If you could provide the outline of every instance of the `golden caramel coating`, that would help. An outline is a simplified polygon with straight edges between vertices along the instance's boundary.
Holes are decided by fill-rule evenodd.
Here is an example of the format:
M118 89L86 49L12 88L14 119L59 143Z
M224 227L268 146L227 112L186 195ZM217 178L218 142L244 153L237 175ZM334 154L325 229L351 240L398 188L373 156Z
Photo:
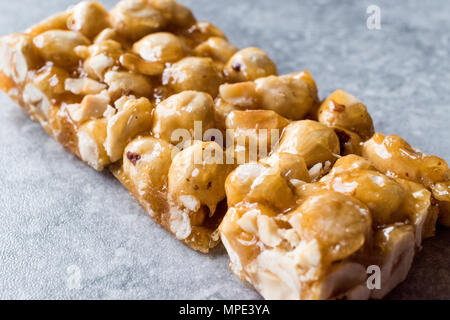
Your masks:
M297 154L304 158L308 169L319 163L324 163L328 161L331 163L335 162L340 152L339 140L335 133L331 128L312 120L303 120L294 122L286 127L276 152Z
M318 119L320 122L333 127L340 127L356 133L365 140L369 139L374 133L373 121L367 110L366 106L358 99L342 90L337 90L328 97L320 106L318 114Z

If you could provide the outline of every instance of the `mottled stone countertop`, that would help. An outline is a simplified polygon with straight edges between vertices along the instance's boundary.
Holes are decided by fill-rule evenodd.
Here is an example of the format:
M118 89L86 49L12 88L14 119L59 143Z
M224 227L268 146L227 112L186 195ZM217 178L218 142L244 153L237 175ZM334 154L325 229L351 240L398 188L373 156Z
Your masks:
M253 289L233 276L227 265L228 259L222 245L207 256L195 252L180 243L145 215L140 206L110 174L95 172L67 152L5 96L1 93L0 139L0 298L93 299L252 299L261 298ZM232 41L241 47L256 46L263 48L277 63L282 73L309 69L317 81L322 98L338 87L348 91L365 101L373 117L378 132L399 134L416 147L450 161L450 32L450 1L361 1L233 0L229 1L191 0L183 2L192 8L198 18L211 21L224 30ZM440 229L436 237L425 242L423 250L418 255L407 281L392 292L389 297L394 299L429 298L450 299L450 230ZM64 9L76 0L20 0L14 1L0 0L0 34L20 31L50 14ZM366 9L371 3L381 7L381 30L368 30ZM110 8L115 0L102 2Z

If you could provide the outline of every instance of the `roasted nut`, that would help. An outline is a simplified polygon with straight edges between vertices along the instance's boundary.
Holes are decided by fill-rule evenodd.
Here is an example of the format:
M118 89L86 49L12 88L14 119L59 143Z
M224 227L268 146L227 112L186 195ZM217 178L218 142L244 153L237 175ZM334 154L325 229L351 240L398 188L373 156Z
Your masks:
M106 90L100 94L94 95L86 95L80 104L71 104L66 107L71 119L77 123L82 123L90 119L97 119L102 117L106 111L110 102L110 99Z
M272 110L289 119L298 120L306 116L318 101L316 85L308 71L298 73L294 73L278 77L272 76L258 79L253 82L244 82L233 84L225 84L220 87L220 98L226 102L233 105L237 108L246 109L261 109Z
M367 111L366 106L358 99L342 90L337 90L328 97L320 106L318 114L318 118L320 122L332 127L340 127L356 133L365 140L369 139L373 135L374 131L373 122L371 117Z
M107 134L107 119L91 120L82 125L78 130L78 147L81 158L96 170L101 171L107 165L111 163L104 146Z
M378 249L378 255L382 259L376 264L381 266L381 280L380 289L372 291L371 298L376 299L380 299L390 292L393 288L406 279L406 277L411 267L414 255L414 232L411 226L403 225L405 226L389 226L378 231L375 236L375 245Z
M376 170L374 166L368 160L357 155L351 154L340 158L336 161L333 167L328 176L331 177L338 174L355 170Z
M83 65L86 72L91 78L99 80L103 80L105 73L115 65L119 63L119 59L123 52L122 46L119 42L112 40L107 40L102 42L96 43L87 48L87 53L88 57L82 57L87 60L85 60ZM82 47L78 47L77 50L81 53L80 51L85 51L86 48ZM87 54L83 52L83 55Z
M139 39L150 33L155 32L164 27L167 23L162 14L154 8L146 0L122 0L111 10L111 23L120 35L130 39L130 40L134 41Z
M181 38L187 47L194 49L197 45L207 40L211 37L218 37L226 39L225 34L217 27L210 23L206 21L198 21L190 27L187 31L183 31L181 34Z
M33 40L31 36L24 34L16 35L3 37L0 42L0 54L2 58L0 61L0 68L6 76L10 77L18 84L23 83L26 79L28 71L38 68L42 63L38 53L33 44Z
M219 97L214 100L214 107L215 119L217 127L217 128L221 130L225 130L226 124L225 125L227 115L233 111L238 110L240 109L234 105L228 103L223 100L223 99Z
M148 78L142 75L127 72L119 71L108 71L105 75L104 81L108 84L110 93L112 97L117 99L118 97L129 94L134 94L139 97L146 97L151 96L152 92L152 87L151 83Z
M310 168L319 163L324 163L328 161L331 163L335 162L340 152L339 140L334 131L330 128L318 122L310 120L304 120L291 123L286 127L277 149L276 150L281 153L283 152L288 153L297 154L304 158L308 168Z
M404 221L409 217L399 212L399 208L404 200L405 196L405 190L395 180L375 171L367 170L355 170L339 174L328 180L328 185L331 190L352 196L366 204L369 208L372 214L373 222L377 225L382 225Z
M279 168L282 174L291 184L295 185L301 182L310 182L310 178L309 173L304 160L301 156L295 154L285 153L274 153L269 157L260 161L260 162L275 168Z
M234 111L230 113L227 117L226 121L226 125L227 129L244 129L242 130L251 129L274 129L283 130L289 123L289 121L276 113L276 112L268 110L249 110L247 111Z
M47 31L54 30L67 30L67 24L68 20L72 13L69 11L59 13L55 14L35 25L27 30L26 33L34 37L38 35Z
M311 290L309 286L303 286L304 282L310 283L316 285L320 275L321 261L321 254L316 240L308 242L302 241L300 245L289 251L278 248L261 248L262 251L245 269L248 275L246 279L250 279L262 296L267 299L280 299L284 300L301 299L318 299L321 290L315 288ZM353 277L346 277L349 282L356 274L352 274ZM356 270L352 269L353 273Z
M235 46L225 39L218 37L212 37L207 40L199 45L194 49L194 53L199 56L208 57L212 58L214 60L218 61L222 63L226 63L238 50Z
M217 204L225 198L225 193L224 186L225 180L229 173L234 168L230 165L224 164L225 160L225 155L221 147L216 142L206 142L196 141L193 145L178 153L173 160L172 164L169 171L169 195L178 205L187 209L193 212L200 210L202 206L206 206L209 210L211 216L215 213Z
M274 110L279 114L289 119L296 120L303 119L318 101L317 93L317 89L313 79L307 70L299 73L294 73L278 77L274 76L258 79L255 81L256 85L256 91L259 98L260 108L265 109Z
M224 69L224 71L228 79L232 82L239 82L256 80L256 79L273 75L277 75L277 69L275 63L269 58L265 52L258 48L251 47L239 51L232 56L227 63Z
M163 74L163 85L167 85L176 92L180 92L190 90L201 91L209 93L209 94L214 97L218 94L218 89L222 82L221 76L210 58L189 57L183 59L166 69Z
M397 177L421 183L428 187L437 182L441 182L447 180L448 176L448 166L444 159L434 156L429 156L413 149L408 143L397 135L385 136L377 132L372 138L364 143L363 150L363 156L371 161L378 170L392 177Z
M240 166L229 175L225 184L225 188L227 196L228 206L231 207L241 202L260 203L276 209L283 210L292 205L295 201L293 193L286 180L283 176L280 168L274 168L258 163L249 163Z
M370 235L372 222L369 210L365 204L355 198L331 191L323 191L307 199L297 210L290 214L289 218L289 222L299 234L301 239L308 241L317 240L324 253L324 258L331 262L343 259L361 249Z
M440 201L445 201L450 202L450 181L447 181L443 182L437 183L432 186L432 190L434 198Z
M120 159L127 144L132 139L138 134L147 130L150 130L152 122L151 114L153 107L149 100L145 98L136 99L132 98L129 98L114 116L108 120L107 131L107 137L105 143L105 148L112 162L114 162Z
M108 40L118 41L120 40L118 35L116 31L114 29L110 28L106 28L97 35L94 40L94 44L98 44L104 42Z
M106 85L90 78L84 77L85 78L72 79L74 78L69 78L65 80L65 90L69 91L77 95L83 95L95 94L99 93L105 89L106 89Z
M227 138L233 138L234 143L233 146L237 154L238 162L242 164L249 161L256 161L261 158L264 158L268 156L279 139L283 129L289 124L288 120L280 116L275 112L267 110L250 110L248 111L234 111L229 114L226 119Z
M39 53L44 60L53 62L57 65L64 68L70 68L76 66L80 59L74 52L75 47L84 45L88 45L90 41L80 33L71 31L55 30L51 30L43 33L34 38L34 44L38 50Z
M353 132L340 127L332 127L334 131L339 138L340 144L341 155L344 156L354 154L359 156L362 152L362 141L361 137L357 134Z
M150 4L162 14L164 18L168 21L170 25L176 27L185 28L193 25L196 21L192 13L189 9L173 0L150 0Z
M134 54L126 53L121 56L119 60L122 66L130 71L140 73L146 75L153 76L160 75L163 73L165 66L162 62L152 62L146 61Z
M105 54L108 56L115 58L117 60L118 58L123 52L122 44L119 42L115 40L109 40L111 39L100 42L97 42L88 47L89 56L91 57L96 56L101 54Z
M72 15L68 20L68 26L71 30L75 31L80 32L87 37L91 39L95 37L98 33L109 26L109 14L101 4L97 2L91 1L82 1L74 7Z
M213 100L207 93L192 91L186 91L172 96L158 104L154 113L154 119L152 131L154 136L165 140L172 143L179 143L174 140L172 136L177 129L189 130L191 138L198 140L203 140L203 133L207 130L214 127L214 113ZM201 137L195 137L194 129L196 121L201 122Z
M23 100L29 107L34 114L38 114L40 120L41 119L48 120L50 112L51 106L49 99L43 92L32 83L28 83L24 88L22 96Z
M161 190L167 187L169 170L172 160L172 156L176 153L176 148L165 141L148 136L137 138L129 143L125 149L123 157L123 167L126 174L138 190L143 192L150 191L149 189L153 188L157 190Z
M229 84L224 84L219 87L220 97L222 100L239 108L246 108L251 109L259 107L259 99L258 95L256 91L256 84L253 82L239 82L241 83Z
M137 42L133 45L133 51L141 56L141 58L147 61L156 62L161 62L165 63L170 62L175 62L183 58L184 54L184 50L181 42L178 37L171 33L165 32L159 32L148 35Z

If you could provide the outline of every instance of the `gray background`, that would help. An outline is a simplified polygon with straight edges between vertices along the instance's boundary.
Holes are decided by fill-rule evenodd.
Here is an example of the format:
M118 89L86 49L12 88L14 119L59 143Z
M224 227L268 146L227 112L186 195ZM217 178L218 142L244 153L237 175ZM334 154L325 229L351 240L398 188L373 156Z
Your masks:
M127 298L166 299L243 299L260 298L251 287L239 281L227 267L228 259L222 246L206 257L183 246L145 215L143 210L118 182L107 173L97 173L66 152L2 93L0 102L0 298L93 299ZM192 0L183 2L190 6L198 18L211 21L224 30L232 41L241 47L260 46L277 62L281 73L310 69L317 81L322 98L338 87L349 91L366 102L379 132L399 134L421 150L450 160L449 118L450 98L448 91L450 80L450 1L355 1L236 0L230 1ZM389 298L433 298L450 299L450 230L441 229L436 238L426 241L423 250L418 256L407 281L391 294ZM76 0L0 0L0 34L18 32L52 13L65 9ZM377 32L366 28L366 9L372 3L381 7L382 29ZM80 289L71 289L70 285L74 270L80 272ZM110 8L115 1L102 1Z

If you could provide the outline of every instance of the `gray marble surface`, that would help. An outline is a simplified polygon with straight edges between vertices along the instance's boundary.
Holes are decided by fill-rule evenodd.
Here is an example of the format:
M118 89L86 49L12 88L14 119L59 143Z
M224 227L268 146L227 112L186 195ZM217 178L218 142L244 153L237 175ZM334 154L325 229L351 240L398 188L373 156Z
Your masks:
M252 288L236 279L227 267L228 259L222 246L206 257L183 246L146 216L137 203L109 173L96 173L67 152L54 141L2 93L0 102L0 298L88 299L252 299L260 297ZM260 46L272 56L283 73L308 68L316 78L322 98L338 87L347 90L366 102L379 132L399 134L416 147L450 161L450 96L448 92L450 80L450 1L359 1L233 0L229 1L191 0L182 2L192 7L198 18L212 21L226 32L231 40L240 46ZM450 299L450 230L441 229L435 239L426 241L422 252L418 255L407 281L390 294L391 299L428 298ZM76 0L0 0L0 34L18 32L52 13L64 9ZM381 7L381 30L368 30L366 9L371 3ZM115 1L103 1L110 8Z

